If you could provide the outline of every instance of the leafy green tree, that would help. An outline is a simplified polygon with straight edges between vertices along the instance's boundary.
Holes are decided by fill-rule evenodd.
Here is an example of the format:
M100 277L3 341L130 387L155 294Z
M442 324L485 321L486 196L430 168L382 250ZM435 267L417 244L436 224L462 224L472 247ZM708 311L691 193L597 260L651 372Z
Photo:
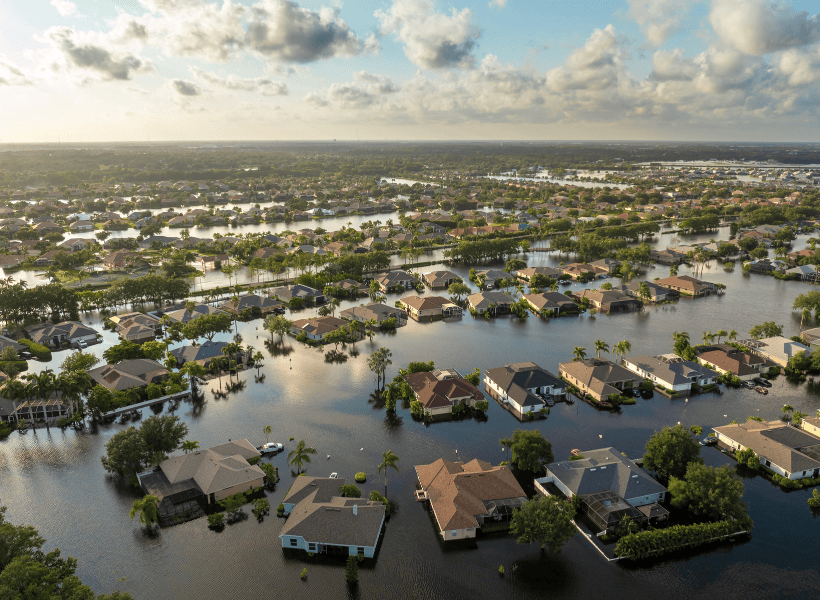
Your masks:
M540 431L534 430L524 430L516 429L512 437L512 463L517 469L540 473L544 466L555 461L550 442L544 438Z
M529 500L513 513L509 531L517 537L517 543L539 543L543 552L548 547L551 554L558 554L564 543L574 536L577 530L572 522L575 512L573 505L554 496L538 496L537 498Z
M167 348L166 344L160 341L149 341L142 344L141 349L144 358L158 361L165 355Z
M309 464L311 461L311 455L315 455L317 452L315 448L307 446L304 440L301 440L295 449L288 453L288 458L289 464L297 467L297 474L301 472L302 468L305 463Z
M808 499L807 504L814 510L820 509L820 491L815 488L812 492L812 497Z
M507 259L504 270L509 273L513 274L520 270L525 269L527 266L526 262L520 259L515 258Z
M264 329L271 333L271 341L272 343L274 334L279 335L280 339L280 344L283 343L284 337L291 329L293 322L281 315L271 315L266 318L263 325Z
M115 364L127 360L144 358L142 348L140 345L124 339L120 343L110 347L103 352L103 358L109 364Z
M754 339L759 339L780 336L782 335L783 326L776 324L773 320L762 324L756 325L749 332Z
M159 452L167 454L177 449L188 434L188 427L175 416L166 415L164 416L152 416L142 422L139 430L144 439L149 452Z
M231 316L225 313L212 313L214 314L203 315L190 321L183 326L182 330L182 334L186 339L195 340L205 336L210 342L217 333L227 333L231 331Z
M135 516L139 515L139 521L145 525L150 531L155 525L159 525L158 507L159 501L158 497L149 494L140 499L135 499L129 513L129 517L133 520Z
M644 468L657 474L661 479L668 480L673 477L683 478L690 463L702 463L702 459L699 457L701 446L690 430L679 424L673 427L666 426L660 431L655 431L645 445Z
M62 371L88 371L98 364L100 359L93 354L84 352L81 350L77 350L68 355L61 364Z
M142 471L146 463L149 453L144 439L140 431L132 426L125 430L117 433L106 443L106 454L102 459L102 464L107 471L130 478L133 484L136 479L136 474Z
M462 282L456 281L448 286L448 292L455 303L460 304L465 296L469 295L472 291L469 286Z
M383 460L378 466L377 472L380 473L384 470L384 496L387 497L387 472L389 468L391 468L398 472L398 468L397 464L399 457L391 450L383 452Z
M746 516L746 508L742 501L745 486L728 464L718 467L710 467L697 462L691 462L687 468L684 478L671 477L669 487L672 506L681 509L687 509L694 514L705 516L712 520L740 519Z
M472 372L466 376L465 375L465 379L473 385L477 387L479 386L481 379L481 372L479 368L475 368L473 372Z

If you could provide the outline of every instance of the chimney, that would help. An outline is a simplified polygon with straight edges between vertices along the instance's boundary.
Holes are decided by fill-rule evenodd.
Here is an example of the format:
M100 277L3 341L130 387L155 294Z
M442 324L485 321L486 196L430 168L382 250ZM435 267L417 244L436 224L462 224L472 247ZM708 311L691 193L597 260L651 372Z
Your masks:
M353 514L357 516L358 514L358 506L359 505L355 504L353 506Z

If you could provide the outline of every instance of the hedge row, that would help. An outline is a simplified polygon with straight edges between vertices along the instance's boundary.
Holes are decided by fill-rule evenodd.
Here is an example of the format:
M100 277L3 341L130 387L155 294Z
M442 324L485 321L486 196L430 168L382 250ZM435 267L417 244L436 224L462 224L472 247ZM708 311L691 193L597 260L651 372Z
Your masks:
M25 338L20 338L18 342L28 347L33 357L42 361L50 361L52 358L52 354L50 349L42 345Z
M725 537L751 530L752 524L749 518L741 520L725 521L687 525L676 525L663 529L654 529L631 534L621 538L616 545L614 552L616 556L635 560L661 555L682 549L700 546Z

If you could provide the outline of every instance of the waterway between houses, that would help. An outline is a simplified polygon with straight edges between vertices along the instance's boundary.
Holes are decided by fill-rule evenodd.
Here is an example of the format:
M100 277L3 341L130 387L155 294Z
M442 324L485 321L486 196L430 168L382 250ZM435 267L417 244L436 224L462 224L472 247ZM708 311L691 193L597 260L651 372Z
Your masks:
M805 284L726 271L714 264L702 277L728 286L725 295L651 308L641 313L571 317L545 321L533 317L524 322L505 317L489 321L465 316L461 321L409 325L394 333L356 344L362 355L343 364L326 364L320 352L296 344L290 357L266 357L263 384L254 382L253 372L241 373L246 390L217 401L208 391L201 411L184 402L176 411L202 448L240 437L263 443L263 425L272 425L273 440L285 443L285 452L271 459L283 478L276 491L267 495L275 508L293 480L285 455L301 438L319 450L307 470L312 475L368 473L363 492L383 488L383 478L375 472L383 451L391 448L400 458L400 471L388 474L388 492L399 509L387 524L377 560L361 570L358 588L348 589L341 565L282 553L277 534L283 522L272 515L259 524L253 517L216 534L201 518L148 536L127 514L135 493L106 475L100 462L107 439L128 425L114 423L79 433L54 429L15 434L0 443L0 499L12 521L34 525L53 547L79 559L79 575L98 592L125 589L140 599L192 598L410 598L548 597L566 598L633 597L820 598L815 549L819 524L806 505L809 491L784 493L759 477L746 480L746 501L756 526L750 540L636 566L607 562L577 535L556 558L541 554L537 546L517 544L511 536L493 535L478 541L476 547L443 546L423 504L413 502L414 467L443 457L453 460L478 458L495 463L505 458L497 441L517 428L538 429L551 441L556 458L566 458L571 450L612 446L632 457L640 457L645 441L656 428L679 422L711 427L756 414L774 420L785 402L810 415L820 409L820 394L810 385L793 386L780 377L766 397L745 389L695 396L687 402L657 395L614 413L599 412L582 402L556 404L547 420L522 425L492 401L486 422L469 420L424 426L399 409L400 423L386 422L384 413L367 403L375 381L365 362L371 351L382 344L394 353L388 379L411 360L432 360L465 373L529 359L556 373L558 362L570 359L573 346L585 346L591 354L595 339L632 342L632 356L670 352L673 331L688 331L695 342L705 330L734 329L743 335L754 325L771 319L785 326L784 335L796 335L800 318L790 310L795 295L813 288ZM238 325L245 342L261 349L267 334L258 321ZM526 257L530 265L553 265L568 258L533 252ZM705 448L702 455L714 466L729 460L715 448ZM57 367L63 358L58 353L50 364L32 363L32 371ZM117 339L106 331L103 344L90 348L98 354ZM667 276L668 269L650 267L648 278ZM83 319L99 329L100 316L92 314ZM298 578L303 567L309 568L307 582ZM671 235L662 235L657 245L668 245ZM506 576L499 577L498 566L505 565Z

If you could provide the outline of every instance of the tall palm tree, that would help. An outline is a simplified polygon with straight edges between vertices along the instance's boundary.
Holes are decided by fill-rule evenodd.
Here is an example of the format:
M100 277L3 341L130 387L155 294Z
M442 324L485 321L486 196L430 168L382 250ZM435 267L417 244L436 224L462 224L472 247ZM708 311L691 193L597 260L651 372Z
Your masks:
M595 347L596 357L600 358L600 353L603 352L610 353L609 345L599 339L595 341Z
M269 442L272 429L270 425L266 425L263 429L263 432L266 437L267 442Z
M198 441L185 440L181 445L181 448L185 454L195 451L199 449L199 445Z
M139 513L139 521L144 524L150 530L155 525L159 525L158 510L159 498L152 495L147 495L140 499L135 499L129 513L129 517L132 519Z
M574 360L579 361L583 360L586 356L586 352L585 348L576 346L573 351Z
M312 462L310 456L316 454L317 452L315 448L307 446L304 440L300 440L296 448L288 454L288 458L289 464L297 467L297 475L301 472L303 464Z
M259 376L261 367L264 366L262 361L264 360L264 356L261 351L257 351L252 357L254 364L257 369L257 376Z
M628 340L623 340L614 345L613 350L617 357L619 354L622 358L627 353L631 351L631 344Z
M720 329L715 335L717 339L717 343L719 344L722 337L725 337L729 334L725 331L727 330Z
M378 467L378 472L380 473L384 470L385 479L384 486L384 496L387 497L387 474L388 468L392 468L398 472L398 467L396 463L398 462L399 458L391 449L386 452L383 452L383 461Z
M715 335L710 331L704 331L702 337L704 344L712 343L714 341Z

